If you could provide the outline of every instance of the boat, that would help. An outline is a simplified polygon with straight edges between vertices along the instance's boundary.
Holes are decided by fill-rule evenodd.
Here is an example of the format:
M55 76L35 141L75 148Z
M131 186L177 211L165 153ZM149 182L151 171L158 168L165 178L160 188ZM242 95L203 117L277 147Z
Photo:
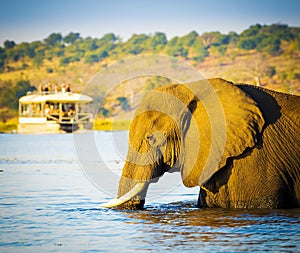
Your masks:
M60 132L70 133L78 130L91 129L93 125L93 115L91 112L92 98L86 95L70 92L49 92L29 93L19 99L19 116L18 133L62 133Z

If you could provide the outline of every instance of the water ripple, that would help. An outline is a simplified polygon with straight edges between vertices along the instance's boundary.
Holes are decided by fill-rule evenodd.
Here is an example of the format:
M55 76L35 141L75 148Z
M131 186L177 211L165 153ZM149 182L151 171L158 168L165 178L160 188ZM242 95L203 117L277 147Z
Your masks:
M282 210L238 210L216 209L200 209L196 208L197 191L192 192L182 186L176 186L176 192L171 189L159 198L148 198L145 210L115 210L99 208L99 204L107 201L110 197L93 186L86 177L73 157L72 135L32 136L5 135L0 137L0 229L1 233L0 242L0 252L131 252L135 251L142 252L255 252L300 252L300 209ZM148 189L151 197L151 190L161 190L164 186L160 180L155 187ZM109 157L105 162L115 162ZM96 138L102 138L104 134L100 133ZM100 142L105 146L105 137ZM98 161L86 161L94 164Z

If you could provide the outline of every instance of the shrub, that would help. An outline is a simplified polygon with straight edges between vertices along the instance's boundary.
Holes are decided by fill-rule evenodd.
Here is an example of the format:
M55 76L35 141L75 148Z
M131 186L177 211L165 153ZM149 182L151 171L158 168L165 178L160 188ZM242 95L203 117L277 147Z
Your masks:
M85 56L85 63L91 64L99 61L99 56L95 54L89 54Z
M53 71L54 73L53 68L47 68L47 73L53 73Z
M253 39L249 39L246 38L242 39L237 43L237 47L241 49L248 50L254 49L256 48L256 44L254 40Z

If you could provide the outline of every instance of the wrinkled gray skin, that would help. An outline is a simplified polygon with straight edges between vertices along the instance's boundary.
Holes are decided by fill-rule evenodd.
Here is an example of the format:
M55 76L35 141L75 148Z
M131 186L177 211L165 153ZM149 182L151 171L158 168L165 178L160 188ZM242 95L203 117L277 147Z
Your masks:
M180 171L184 185L188 187L200 186L200 192L198 202L198 207L247 208L289 208L300 207L300 172L299 168L300 160L300 97L281 93L249 85L236 85L221 79L210 79L209 83L217 95L222 109L222 113L218 112L215 102L210 104L206 100L212 93L203 88L208 82L204 80L185 85L170 85L158 88L151 96L151 92L145 97L130 127L129 138L129 151L119 184L118 199L127 193L138 183L144 183L143 188L129 200L114 207L119 208L141 209L144 205L147 190L150 183L155 182L166 172ZM182 105L164 98L165 94L174 96ZM219 119L221 127L218 131L210 124L215 124ZM211 119L213 114L207 113L208 108L217 114L216 120ZM162 108L160 113L156 108Z

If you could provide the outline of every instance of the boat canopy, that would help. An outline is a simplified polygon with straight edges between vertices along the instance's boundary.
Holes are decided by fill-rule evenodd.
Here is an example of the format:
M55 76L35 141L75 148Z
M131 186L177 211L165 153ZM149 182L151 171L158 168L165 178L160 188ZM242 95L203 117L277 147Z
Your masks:
M88 103L92 102L92 98L86 95L84 95L77 93L73 93L65 92L67 93L63 93L43 94L36 94L28 95L24 96L19 99L19 102L23 104L28 103L44 103L49 101L54 102L64 102L71 103L69 102L78 103Z

